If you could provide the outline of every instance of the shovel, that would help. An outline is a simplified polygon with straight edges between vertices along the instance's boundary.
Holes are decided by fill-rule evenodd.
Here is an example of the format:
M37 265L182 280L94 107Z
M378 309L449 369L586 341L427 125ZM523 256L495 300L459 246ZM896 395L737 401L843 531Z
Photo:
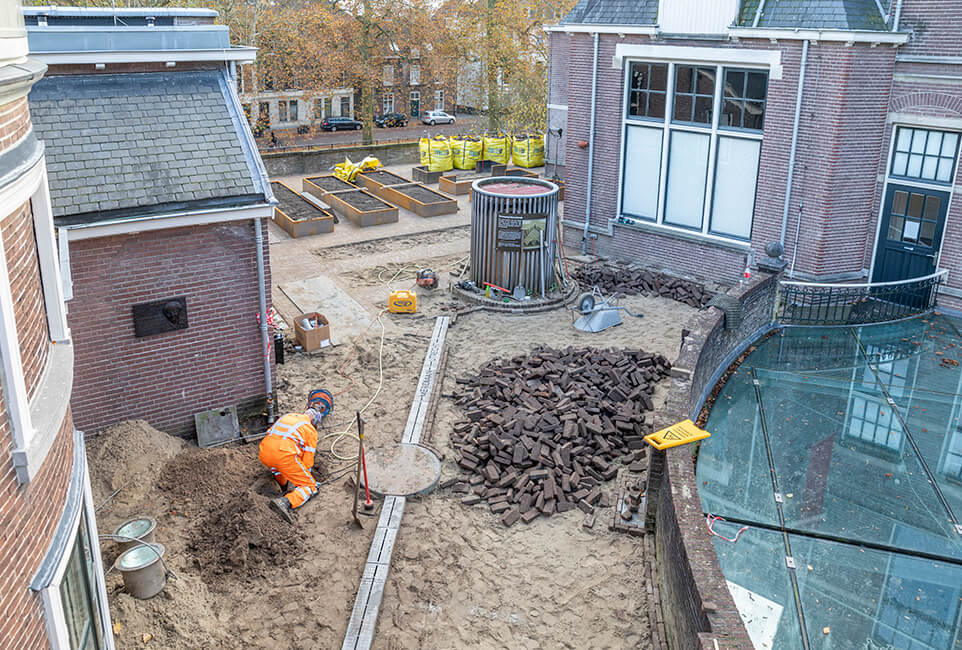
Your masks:
M524 285L525 273L525 267L524 252L523 247L519 254L520 266L519 274L520 276L518 285L514 289L511 295L513 299L520 302L524 300L526 296L526 290Z
M359 528L363 529L363 525L358 516L358 509L363 452L363 422L359 410L356 415L358 431L359 447L355 480L354 503L353 501L352 513L354 522Z

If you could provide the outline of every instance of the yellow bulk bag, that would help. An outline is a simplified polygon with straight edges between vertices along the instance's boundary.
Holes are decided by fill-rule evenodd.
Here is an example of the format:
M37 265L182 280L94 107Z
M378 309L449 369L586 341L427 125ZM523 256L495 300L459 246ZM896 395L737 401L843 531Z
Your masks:
M419 140L420 166L428 166L430 161L430 140L426 137L421 137Z
M430 157L428 165L428 170L433 172L440 171L450 171L453 167L452 155L450 146L446 137L442 136L436 136L430 140Z
M470 136L453 136L449 139L452 155L452 160L454 168L464 170L471 170L475 169L476 164L481 158L483 146L482 142L478 139Z
M508 164L511 158L510 141L510 137L504 134L492 135L483 135L483 160L491 161L503 164Z
M333 174L336 177L347 182L353 182L354 179L359 169L359 166L351 162L349 158L345 158L345 161L335 166Z
M523 134L514 136L512 147L512 154L513 164L524 168L539 167L544 164L545 145L543 136L534 134Z
M358 165L358 169L361 171L365 171L377 169L382 166L379 159L373 156L366 156Z

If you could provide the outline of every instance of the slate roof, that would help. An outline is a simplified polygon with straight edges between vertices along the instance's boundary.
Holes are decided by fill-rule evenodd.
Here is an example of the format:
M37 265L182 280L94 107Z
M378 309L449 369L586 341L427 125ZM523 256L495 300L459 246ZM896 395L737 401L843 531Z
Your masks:
M44 140L53 214L59 226L93 222L137 214L156 214L203 207L230 207L264 202L271 192L264 185L239 117L236 103L222 70L207 71L47 76L35 85L28 96L36 135Z
M637 25L653 25L657 22L658 10L658 0L579 0L573 9L562 19L561 24Z
M875 0L766 0L763 12L758 24L759 28L796 28L854 30L889 30ZM743 0L737 24L744 27L752 27L759 0ZM889 5L888 0L884 0L880 3L886 11Z

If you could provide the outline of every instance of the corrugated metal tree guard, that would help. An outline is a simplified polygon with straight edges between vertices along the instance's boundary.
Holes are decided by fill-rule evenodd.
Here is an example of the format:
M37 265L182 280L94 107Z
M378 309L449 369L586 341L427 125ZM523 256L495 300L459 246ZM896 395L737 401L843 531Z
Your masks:
M541 179L514 177L497 177L476 180L472 187L472 207L470 267L474 284L483 289L486 282L511 290L518 285L524 286L532 298L541 297L542 287L546 295L554 283L554 262L558 248L558 185ZM538 232L543 229L544 236L543 250L539 243Z

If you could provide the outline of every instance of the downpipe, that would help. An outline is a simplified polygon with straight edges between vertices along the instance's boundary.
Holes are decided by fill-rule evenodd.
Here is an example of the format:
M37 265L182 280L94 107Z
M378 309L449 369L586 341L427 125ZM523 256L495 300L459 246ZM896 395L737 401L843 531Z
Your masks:
M588 156L587 183L585 217L582 244L582 255L587 255L587 245L590 221L593 177L593 157L596 117L597 80L599 42L599 35L596 31L594 35L591 98Z
M259 308L259 325L261 334L266 397L267 424L271 425L275 421L270 357L270 338L268 330L268 316L266 298L265 265L263 246L262 218L252 219L253 228L254 226L258 288Z
M793 181L797 150L800 119L809 46L809 40L803 40L798 86L794 114L794 121L790 149L790 153L783 211L779 241L783 250L785 245Z

